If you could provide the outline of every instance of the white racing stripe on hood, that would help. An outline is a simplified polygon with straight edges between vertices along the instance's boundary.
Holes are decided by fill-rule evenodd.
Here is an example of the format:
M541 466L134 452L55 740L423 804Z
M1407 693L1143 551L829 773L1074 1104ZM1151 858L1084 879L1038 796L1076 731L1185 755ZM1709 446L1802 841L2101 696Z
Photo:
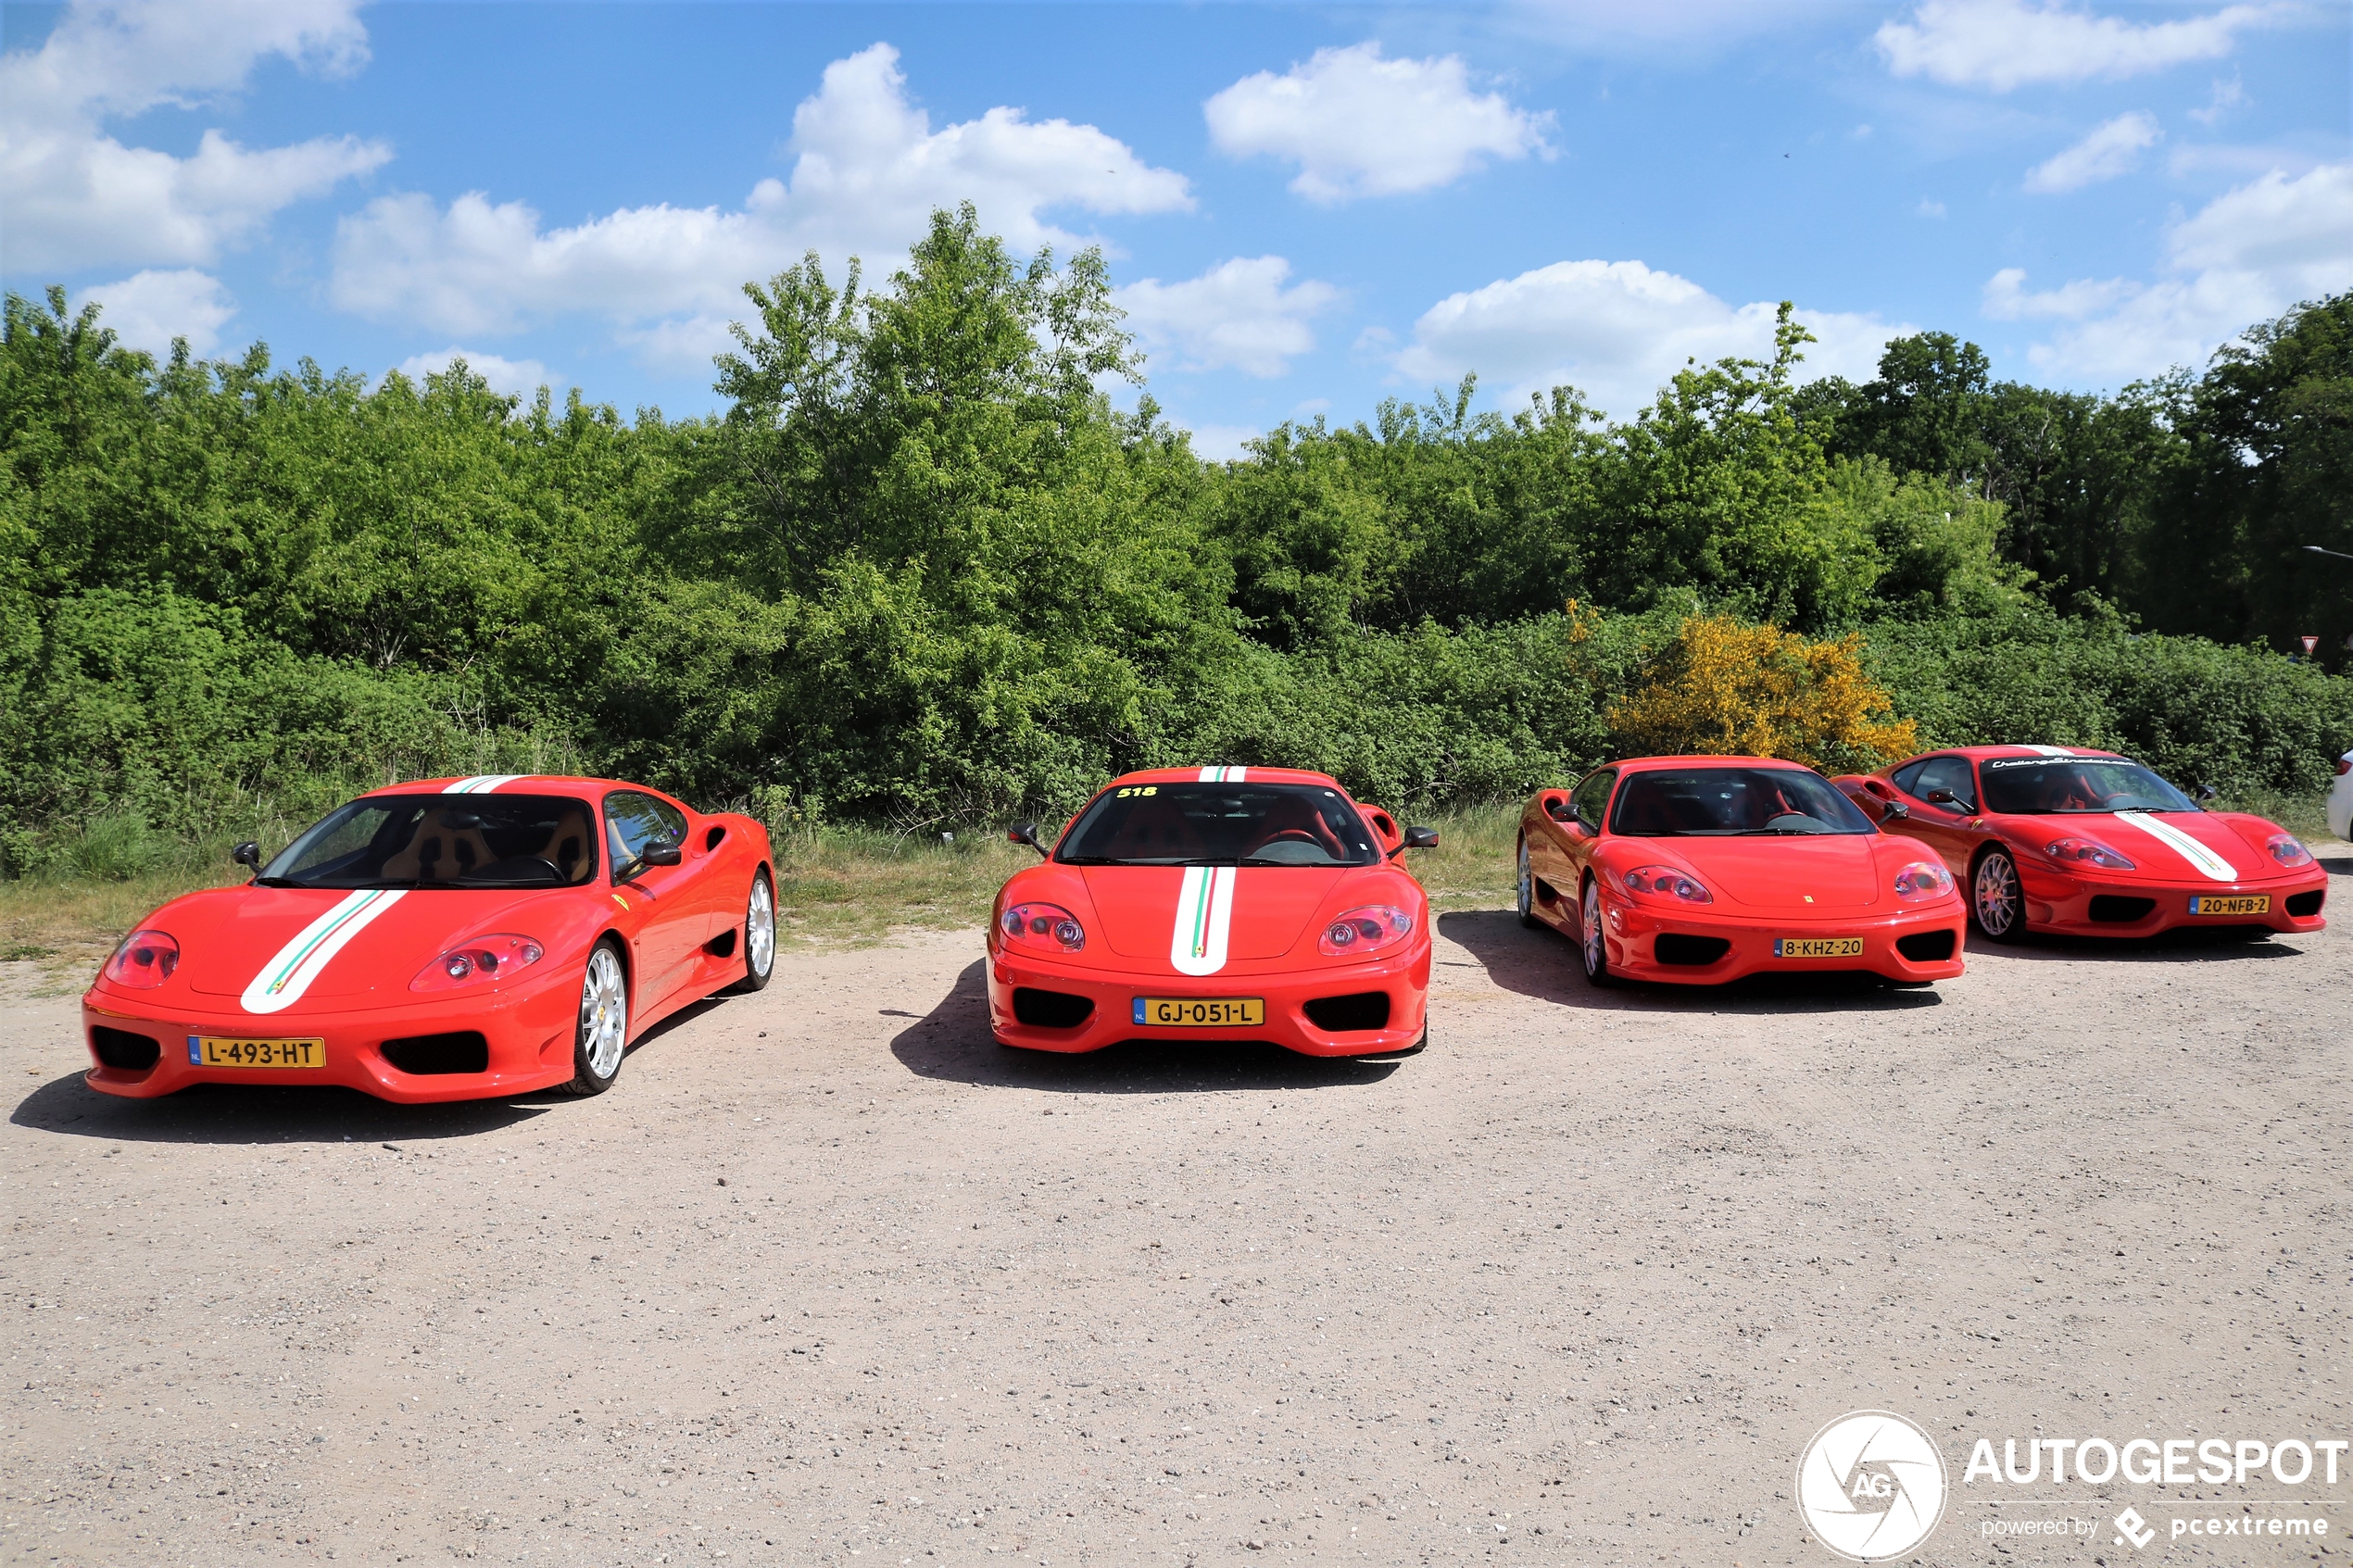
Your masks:
M2074 749L2045 745L2027 745L2023 748L2044 757L2061 758L2070 758L2079 755Z
M1238 868L1230 866L1195 866L1185 868L1176 912L1170 957L1173 967L1181 973L1196 976L1214 974L1226 967L1228 935Z
M298 1000L330 960L369 924L406 896L403 889L371 889L353 892L305 928L274 956L252 980L241 997L241 1005L250 1013L275 1013Z
M2212 880L2227 883L2239 880L2240 874L2231 863L2214 850L2171 824L2144 812L2127 810L2115 813L2116 821L2134 827L2161 842L2185 859L2201 873Z
M1245 783L1247 768L1243 766L1226 766L1222 767L1204 767L1200 771L1198 783Z
M527 775L477 775L461 779L447 786L444 793L456 795L489 793L507 784Z

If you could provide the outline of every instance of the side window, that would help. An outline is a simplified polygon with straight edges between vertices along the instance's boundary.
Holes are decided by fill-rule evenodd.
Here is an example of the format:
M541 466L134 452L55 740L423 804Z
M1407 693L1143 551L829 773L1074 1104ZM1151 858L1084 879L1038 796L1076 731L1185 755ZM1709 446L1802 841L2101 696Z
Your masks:
M1929 766L1931 759L1908 763L1894 771L1891 778L1896 788L1906 794L1919 797L1920 792L1916 784L1923 770Z
M1941 757L1931 760L1920 770L1914 793L1923 799L1933 791L1949 790L1963 808L1972 811L1976 809L1976 791L1968 759L1957 757Z
M651 844L682 844L686 827L686 818L668 803L636 792L618 791L605 797L610 855L616 872Z
M1571 815L1590 833L1598 833L1616 778L1615 771L1604 770L1592 774L1578 785L1571 797Z

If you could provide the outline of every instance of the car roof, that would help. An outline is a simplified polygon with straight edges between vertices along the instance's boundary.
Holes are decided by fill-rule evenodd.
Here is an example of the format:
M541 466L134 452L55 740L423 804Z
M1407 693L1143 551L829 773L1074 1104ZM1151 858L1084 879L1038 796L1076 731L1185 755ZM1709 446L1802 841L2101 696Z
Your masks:
M1310 784L1329 787L1347 793L1335 778L1327 774L1302 770L1251 765L1244 767L1192 767L1141 770L1125 773L1108 782L1103 788L1139 784L1234 782L1229 775L1242 775L1239 782ZM1228 775L1224 781L1213 775Z
M1781 759L1742 755L1688 754L1642 757L1625 759L1603 765L1609 768L1647 770L1665 767L1762 767L1783 768L1810 772L1816 771L1803 764Z
M2025 745L2021 744L1949 747L1919 755L1923 756L1957 755L1978 760L1999 758L2042 756L2056 759L2082 758L2126 760L2118 753L2098 748Z
M525 795L543 793L587 793L616 789L635 790L670 799L675 798L650 786L616 780L572 775L455 775L402 782L365 792L361 797L408 794L446 794L454 785L472 780L497 779L491 789L467 792Z

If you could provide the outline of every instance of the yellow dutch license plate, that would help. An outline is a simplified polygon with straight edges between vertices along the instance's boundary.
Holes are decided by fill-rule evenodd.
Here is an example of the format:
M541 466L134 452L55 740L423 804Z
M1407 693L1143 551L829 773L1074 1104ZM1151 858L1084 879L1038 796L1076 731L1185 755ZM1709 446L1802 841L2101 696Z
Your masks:
M1858 937L1776 939L1773 944L1773 956L1785 959L1809 959L1859 957L1864 953L1864 941Z
M1262 1026L1265 1020L1264 998L1230 998L1215 999L1137 997L1133 1005L1133 1022L1165 1027L1214 1027Z
M188 1041L190 1065L216 1068L250 1069L321 1069L326 1064L322 1039L259 1039L206 1036L189 1036Z
M2271 898L2267 895L2216 896L2210 895L2192 895L2189 901L2192 915L2228 916L2269 914Z

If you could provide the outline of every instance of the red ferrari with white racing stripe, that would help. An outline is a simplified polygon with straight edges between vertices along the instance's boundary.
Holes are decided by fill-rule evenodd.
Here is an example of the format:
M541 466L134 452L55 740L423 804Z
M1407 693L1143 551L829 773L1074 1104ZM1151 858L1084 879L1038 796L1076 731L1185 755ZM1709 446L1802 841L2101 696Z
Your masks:
M2264 927L2283 933L2322 929L2327 875L2296 835L2259 816L2206 809L2145 767L2115 753L2059 746L1966 746L1914 758L1879 772L1834 781L1887 832L1929 847L1967 887L1972 920L1988 937L2007 941L2032 931L2117 936L2148 935L2176 926Z
M1749 757L1680 756L1628 759L1595 770L1571 790L1541 790L1524 808L1518 845L1518 909L1524 924L1557 928L1578 941L1585 973L1597 985L1620 977L1689 984L1719 984L1759 972L1869 972L1896 984L1922 985L1961 974L1965 913L1951 875L1916 846L1886 836L1821 776L1795 763Z
M1404 849L1436 845L1431 829L1400 829L1387 811L1357 804L1327 775L1282 769L1214 767L1132 772L1112 781L1075 817L1049 852L1027 823L1011 833L1047 859L1010 877L997 898L988 940L988 988L993 1031L1001 1045L1039 1050L1083 1053L1126 1039L1267 1040L1305 1054L1328 1057L1393 1054L1422 1044L1432 952L1428 901L1418 882L1394 862Z
M258 869L250 884L194 893L161 907L123 940L82 1000L92 1087L115 1095L155 1098L202 1082L345 1085L396 1102L441 1101L558 1088L592 1095L611 1085L629 1042L663 1017L725 986L764 986L774 957L774 893L768 836L761 823L738 814L704 815L644 786L578 777L489 775L409 783L370 793L340 807L263 866L258 845L239 845L236 859Z

